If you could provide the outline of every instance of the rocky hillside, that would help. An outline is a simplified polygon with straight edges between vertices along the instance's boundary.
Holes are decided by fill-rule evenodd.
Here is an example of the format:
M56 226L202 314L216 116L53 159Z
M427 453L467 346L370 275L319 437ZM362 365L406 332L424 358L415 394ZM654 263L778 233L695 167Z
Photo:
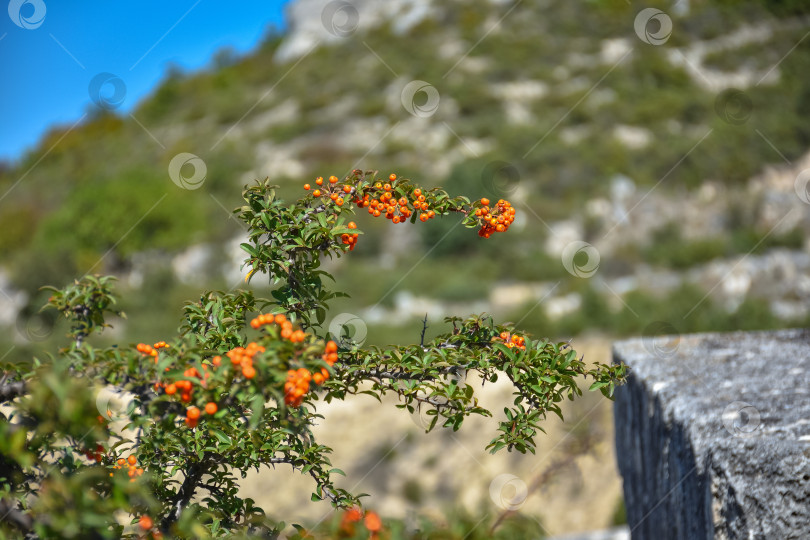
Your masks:
M34 152L0 170L0 321L17 354L28 354L35 343L53 333L52 321L33 315L42 283L63 283L85 272L115 272L130 291L130 324L117 326L127 339L157 339L176 326L180 303L203 287L230 288L239 282L241 228L229 216L242 184L267 175L281 184L282 197L297 197L302 183L317 175L342 174L357 166L393 172L473 196L508 197L520 210L509 238L487 243L448 222L392 229L380 223L362 223L368 231L351 261L331 268L354 297L334 309L357 314L374 342L412 336L425 312L433 319L449 311L494 311L540 333L570 337L590 328L614 334L643 333L651 321L665 321L678 331L782 326L805 323L809 290L807 170L810 129L804 119L810 107L808 18L802 3L755 1L731 4L721 1L637 3L548 0L542 2L401 0L396 2L299 0L290 4L288 33L270 36L248 57L218 55L210 68L194 74L171 69L155 92L126 116L100 107L74 128L55 128ZM148 322L134 322L148 311Z

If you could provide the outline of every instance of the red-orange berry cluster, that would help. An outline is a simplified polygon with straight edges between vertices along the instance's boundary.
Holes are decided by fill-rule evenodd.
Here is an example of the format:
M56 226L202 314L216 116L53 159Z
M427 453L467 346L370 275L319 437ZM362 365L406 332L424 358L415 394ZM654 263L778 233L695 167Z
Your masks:
M231 360L231 364L236 368L241 370L245 379L252 379L256 376L256 371L253 365L253 359L255 355L265 352L265 347L261 346L254 342L250 342L246 347L237 347L225 354Z
M341 241L345 244L350 246L350 251L354 249L356 245L359 236L357 233L351 234L345 233L341 235ZM357 227L356 222L349 222L347 226L350 229L356 229Z
M288 320L284 314L261 314L250 321L250 326L254 329L258 329L265 325L269 325L274 324L280 327L280 337L295 343L303 342L306 337L306 333L299 329L295 331L292 321Z
M323 359L330 367L334 365L338 358L338 353L337 355L338 348L336 342L330 340L326 343L324 355L322 357Z
M140 343L136 347L137 351L142 353L142 355L155 357L157 362L158 352L154 346L148 344Z
M300 368L296 370L288 370L287 377L284 387L285 394L284 399L287 406L296 407L300 406L306 393L309 391L309 384L312 378L312 374L305 368Z
M207 380L211 374L210 365L216 371L223 363L223 357L218 355L210 359L210 364L202 363L202 372L196 367L188 367L183 374L183 379L165 384L158 382L155 386L156 390L162 387L167 395L172 396L179 393L182 403L191 403L195 386L206 387ZM285 403L296 407L301 405L304 395L310 390L310 382L321 386L330 376L329 370L325 368L312 372L304 368L289 370L285 388ZM277 328L279 337L294 343L303 343L308 336L302 329L295 329L293 323L283 314L261 314L250 321L250 325L254 330L266 325L273 325ZM240 371L244 379L253 379L257 374L254 364L254 357L266 351L265 347L251 341L244 347L236 347L225 353L232 366ZM218 410L218 405L214 402L208 402L203 410L193 405L188 407L184 419L185 423L191 428L196 428L203 414L214 415ZM337 345L333 340L326 344L322 359L331 367L338 360ZM165 343L161 342L154 346L139 344L138 350L148 356L156 355L156 348L166 347Z
M334 175L329 177L328 182L325 183L323 177L316 178L315 183L317 187L312 192L313 197L318 198L324 198L328 197L332 202L338 206L342 206L348 197L357 190L349 184L338 185L339 179ZM313 188L308 183L304 185L304 189L308 191Z
M417 188L411 192L411 200L402 195L397 199L393 192L396 187L397 175L391 174L388 183L377 182L363 190L363 196L355 201L360 208L368 208L368 213L375 217L383 216L396 224L403 223L415 213L419 216L420 221L424 222L436 216L434 211L430 209L426 198L421 189Z
M160 341L152 345L141 343L137 344L136 349L140 352L145 356L149 356L154 357L156 364L158 361L158 350L162 348L167 348L168 344L164 341Z
M359 507L351 507L344 512L341 522L340 528L342 532L353 537L355 530L355 523L359 522L362 520L366 528L370 533L369 540L375 540L379 538L379 533L382 529L382 521L377 513L373 511L368 511L364 513Z
M180 392L181 401L187 403L191 401L194 387L194 382L184 379L166 385L164 390L167 395L174 395L178 392ZM187 371L183 374L188 377L196 377L197 372L196 368L190 368L195 371L185 370ZM200 384L202 385L202 380Z
M493 337L493 341L502 340L508 348L514 348L516 347L520 349L525 350L525 339L517 334L511 334L505 331L498 336Z
M89 450L89 449L84 451L84 454L87 459L93 460L100 464L105 454L105 449L101 444L97 444L95 451Z
M130 482L134 482L136 478L142 476L144 472L143 468L137 466L137 460L136 455L132 454L125 458L119 458L116 463L116 465L112 469L119 470L125 467L128 469L127 473L130 479ZM113 477L114 473L111 472L108 476Z
M482 206L476 209L474 215L479 218L481 226L478 232L479 236L485 238L489 238L494 232L505 232L514 220L515 210L508 201L501 199L491 208L489 199L483 197L480 201Z
M320 372L311 372L305 368L300 368L296 370L290 369L287 373L287 377L284 387L285 396L284 398L287 405L293 407L299 407L303 401L305 395L310 389L310 381L316 385L320 385L329 379L330 373L326 368L321 368ZM337 360L337 344L333 341L328 341L322 358L331 368Z

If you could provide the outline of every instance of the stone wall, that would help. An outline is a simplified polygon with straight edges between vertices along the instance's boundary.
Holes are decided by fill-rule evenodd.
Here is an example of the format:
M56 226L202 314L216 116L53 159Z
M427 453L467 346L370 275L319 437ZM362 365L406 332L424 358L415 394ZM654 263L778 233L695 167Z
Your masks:
M624 361L632 369L627 385L617 389L615 407L616 447L632 539L810 539L810 330L785 331L656 337L628 340L614 344L614 362Z

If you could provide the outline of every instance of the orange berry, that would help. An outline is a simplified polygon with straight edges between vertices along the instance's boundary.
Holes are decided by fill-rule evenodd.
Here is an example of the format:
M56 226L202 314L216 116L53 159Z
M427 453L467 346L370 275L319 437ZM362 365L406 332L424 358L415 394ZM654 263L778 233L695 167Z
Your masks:
M193 406L187 409L187 418L191 420L195 420L199 419L200 415L201 414L200 409L195 406Z
M316 184L319 185L319 186L323 184L323 178L321 177L317 177L315 181Z
M357 227L356 223L354 222L349 222L347 226L350 229L356 229Z
M153 523L152 519L148 516L144 515L139 520L139 525L142 530L146 531L152 528L153 527Z
M169 383L165 388L165 393L168 395L174 395L177 391L177 386L173 383Z
M321 373L315 373L312 377L313 382L317 385L321 385L324 381L324 379Z
M336 342L330 340L326 345L325 348L325 352L329 353L333 353L337 352L338 348Z
M364 522L368 530L373 533L380 531L382 527L382 523L380 518L377 513L372 511L368 511L364 518Z
M205 413L209 415L213 415L217 413L218 408L217 404L213 402L210 402L206 404L205 409Z
M350 523L360 521L362 518L362 514L361 510L357 507L354 507L347 509L343 517L343 521Z
M275 323L280 325L283 324L286 320L286 316L283 314L276 314L274 318Z
M126 463L126 460L123 458L119 458L117 461L117 465L122 466Z
M489 199L485 198L482 198L480 201L483 206L488 206L490 203Z
M352 187L348 185L344 185L343 189L344 193L351 193Z
M251 366L247 366L243 368L242 372L243 376L247 379L251 379L255 377L256 373L255 369Z
M212 364L217 367L221 365L221 357L219 356L214 356L212 359Z
M313 196L316 197L320 197L321 195L321 191L317 189L313 191Z
M193 419L186 418L185 421L186 425L190 428L194 428L197 427L198 423L198 420L191 420Z
M335 200L335 202L338 206L342 206L344 202L344 199L339 197Z
M137 461L137 459L135 455L130 455L129 457L128 455L127 461L129 464L133 466L136 465Z
M338 182L338 178L335 176L333 175L329 177L329 182L333 184Z
M304 183L304 189L306 190L310 190L311 188L310 184L306 183L305 185Z

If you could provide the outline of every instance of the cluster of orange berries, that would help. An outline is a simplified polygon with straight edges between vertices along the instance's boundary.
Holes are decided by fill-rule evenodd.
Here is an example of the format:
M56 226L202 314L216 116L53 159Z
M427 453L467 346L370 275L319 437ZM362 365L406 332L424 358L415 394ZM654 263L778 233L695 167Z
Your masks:
M179 390L181 399L185 403L191 402L194 384L191 380L183 379L172 383L165 385L164 390L167 395L175 395ZM207 371L207 366L203 366L205 373L201 374L197 369L193 367L189 368L184 371L184 377L200 379L200 385L205 387L205 379L209 378L209 373Z
M489 238L494 232L505 232L514 220L515 210L508 201L501 199L491 208L489 207L490 201L486 197L480 200L482 207L476 209L474 215L480 219L481 227L478 232L478 235L484 238Z
M230 360L232 365L236 368L241 368L242 374L246 379L253 379L257 373L253 365L253 357L257 354L265 352L265 347L261 346L254 342L250 342L246 347L237 347L225 354Z
M360 208L368 207L368 212L375 217L384 216L395 224L404 222L416 212L420 212L419 217L420 221L424 222L436 216L434 211L430 209L422 190L418 188L413 189L411 202L404 195L397 199L393 192L394 183L397 179L396 173L389 176L390 183L377 182L372 186L368 187L362 199L357 198L356 202Z
M317 385L323 384L329 377L329 371L325 368L313 373L303 367L297 370L289 370L285 388L285 402L295 407L300 406L304 396L309 390L311 382ZM179 393L182 402L191 403L195 384L194 379L198 380L197 384L204 387L211 373L207 364L202 364L202 373L195 367L190 367L182 373L185 378L168 384L156 383L156 389L163 388L166 394L172 396ZM283 314L261 314L250 321L250 327L258 329L265 325L277 325L280 329L280 337L294 343L304 342L307 335L302 329L294 329L293 323ZM266 348L252 341L244 347L237 347L224 354L235 368L240 369L245 379L253 379L257 373L252 361L257 354L266 352ZM203 413L197 406L189 406L186 412L185 423L191 428L196 428ZM334 341L328 341L322 358L331 367L338 360L337 345ZM153 345L138 344L137 350L147 356L157 356L157 349L168 346L163 341ZM209 401L204 408L205 414L214 415L218 410L217 404ZM222 365L222 357L218 355L209 360L215 370Z
M306 335L301 329L294 330L292 321L288 320L284 314L261 314L250 321L250 326L254 329L258 329L265 325L275 324L280 327L280 338L289 340L294 343L304 342Z
M363 512L359 507L352 507L345 511L342 518L340 528L343 532L349 535L354 535L354 524L362 520L366 528L370 533L370 539L373 540L377 539L382 528L382 522L379 515L375 512L371 511Z
M284 399L287 405L293 407L297 407L301 405L305 394L309 391L310 382L312 379L312 375L306 368L300 368L296 370L288 370L287 377L284 387L285 394Z
M155 358L155 362L157 363L158 349L167 348L168 344L164 341L160 341L152 345L140 343L135 348L145 356L151 356Z
M345 244L350 246L350 251L354 249L356 245L359 236L357 233L351 234L345 233L341 235L341 241ZM349 222L347 226L348 228L353 230L357 228L356 222Z
M210 374L207 364L203 364L203 370L202 374L196 367L191 367L185 370L183 375L187 378L165 385L164 390L166 394L171 396L180 392L181 401L185 403L191 402L194 387L194 383L191 379L199 379L199 385L205 387ZM255 343L250 343L246 348L238 347L227 353L233 365L241 367L243 376L249 379L254 377L256 373L252 365L252 357L259 352L264 352L265 348ZM197 426L202 413L198 407L192 406L187 409L185 420L186 425L192 428ZM208 402L204 408L205 413L211 415L216 414L218 407L215 402ZM221 365L223 359L219 356L215 356L210 360L215 369Z
M511 334L505 331L500 333L500 335L493 338L493 341L502 340L508 348L514 348L516 347L520 349L525 350L525 339L517 334Z
M321 368L320 372L311 372L305 368L300 368L296 370L288 370L287 374L287 378L284 385L285 398L285 402L288 406L295 407L299 407L303 401L304 397L310 388L310 382L319 385L323 384L329 377L329 371L325 368ZM337 344L333 341L328 341L322 358L331 368L337 360Z
M351 185L347 184L340 186L337 185L339 178L333 175L328 178L328 182L325 186L323 177L316 178L315 183L317 187L312 192L313 196L317 198L328 195L331 200L338 206L342 206L346 198L352 194L355 190ZM304 189L308 191L313 188L308 183L304 185Z
M185 423L191 428L196 427L203 412L196 406L192 406L187 409ZM204 412L209 415L214 415L218 410L218 405L214 402L208 402L204 408Z
M128 468L128 475L130 479L130 482L133 482L144 473L144 469L137 466L137 459L135 455L130 455L126 458L119 458L113 468L118 471L124 467ZM111 472L108 476L113 477L115 474Z

